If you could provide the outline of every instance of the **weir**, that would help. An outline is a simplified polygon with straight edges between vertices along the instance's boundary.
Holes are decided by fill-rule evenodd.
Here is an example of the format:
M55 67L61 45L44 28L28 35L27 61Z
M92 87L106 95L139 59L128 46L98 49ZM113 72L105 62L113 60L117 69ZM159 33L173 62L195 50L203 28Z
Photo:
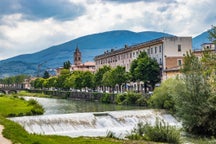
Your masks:
M132 129L136 127L139 122L148 123L153 125L157 118L164 120L164 122L174 126L181 127L181 124L175 118L168 114L164 113L164 111L152 110L133 110L129 111L115 111L92 113L84 113L62 114L52 115L32 116L28 116L12 118L9 119L20 124L30 133L42 134L49 135L53 134L57 135L61 135L73 137L84 136L106 136L108 132L113 132L117 136L121 138L130 133Z

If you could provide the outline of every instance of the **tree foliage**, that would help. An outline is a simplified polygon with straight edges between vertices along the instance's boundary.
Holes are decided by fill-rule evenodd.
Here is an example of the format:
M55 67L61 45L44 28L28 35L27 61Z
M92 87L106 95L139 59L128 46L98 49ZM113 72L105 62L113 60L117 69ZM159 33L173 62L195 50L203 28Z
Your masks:
M70 61L69 60L63 63L63 68L66 69L70 69L71 65Z
M186 130L192 133L197 134L207 135L209 136L211 135L216 136L216 120L215 122L216 116L216 97L215 93L212 92L211 88L211 84L208 80L209 76L205 74L206 66L196 57L191 53L187 53L187 54L184 60L183 73L183 78L185 85L185 91L176 97L176 101L177 115L182 119L184 127L186 128Z
M152 96L150 97L149 101L150 105L154 107L163 109L167 109L172 112L175 112L175 100L176 96L184 92L185 88L183 81L179 79L168 79L161 84L160 87L156 87Z
M146 88L146 84L149 83L154 89L155 84L160 81L160 69L159 65L155 59L151 59L150 56L149 58L146 52L141 52L138 58L133 61L132 62L131 66L130 71L132 77L132 81L143 81L145 84L145 90Z
M104 67L100 68L99 69L95 74L96 87L97 86L103 86L103 81L102 83L103 76L107 71L111 70L111 67L109 66L105 66L107 65L103 66Z
M43 77L45 79L49 78L50 76L49 72L47 71L45 71Z

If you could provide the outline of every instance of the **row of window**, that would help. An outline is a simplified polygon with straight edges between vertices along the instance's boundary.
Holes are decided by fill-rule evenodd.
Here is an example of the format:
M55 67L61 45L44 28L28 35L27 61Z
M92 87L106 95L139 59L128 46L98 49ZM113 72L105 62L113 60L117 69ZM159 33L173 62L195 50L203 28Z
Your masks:
M143 51L144 51L149 55L155 53L153 54L161 53L162 51L162 45L158 46L157 46L149 48L146 50L140 50L135 52L131 52L116 56L114 56L111 58L100 60L100 61L99 63L97 62L95 63L99 64L104 64L116 62L120 60L122 60L130 58L137 58L139 54Z

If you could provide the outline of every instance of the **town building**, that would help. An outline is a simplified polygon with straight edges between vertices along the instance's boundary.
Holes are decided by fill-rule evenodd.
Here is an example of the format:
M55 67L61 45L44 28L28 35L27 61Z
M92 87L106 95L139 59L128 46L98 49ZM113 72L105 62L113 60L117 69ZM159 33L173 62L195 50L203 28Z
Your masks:
M70 68L70 72L77 71L89 71L93 73L95 72L95 62L88 62L82 63L82 55L78 47L79 46L77 46L73 55L74 59L74 63L72 64ZM56 69L57 76L58 75L60 75L60 73L63 68L64 67L60 67Z
M201 49L195 50L193 52L194 55L200 59L201 59L203 54L205 50L208 51L213 52L211 53L215 53L216 51L216 47L214 43L204 43L201 45Z
M124 66L127 72L130 70L130 66L133 60L136 59L141 52L144 51L152 58L156 59L159 65L160 65L162 77L160 78L163 80L173 77L174 77L179 74L180 74L180 68L183 63L183 58L187 51L193 50L192 49L192 38L190 37L181 37L172 36L168 37L164 37L157 39L156 39L142 43L130 46L125 45L125 47L117 50L111 49L111 51L105 51L104 54L99 55L94 58L96 65L96 70L97 70L105 65L108 65L114 68L119 65L120 66Z

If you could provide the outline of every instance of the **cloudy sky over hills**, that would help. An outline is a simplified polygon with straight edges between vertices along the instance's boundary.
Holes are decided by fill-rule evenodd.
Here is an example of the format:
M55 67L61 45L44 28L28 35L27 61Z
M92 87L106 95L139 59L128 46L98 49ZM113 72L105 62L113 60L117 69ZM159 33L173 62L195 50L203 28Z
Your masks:
M114 30L130 30L135 32L146 31L157 31L164 32L181 36L195 36L211 28L211 25L216 25L216 12L215 10L216 4L215 0L0 0L0 60L5 59L20 54L24 54L36 52L48 47L62 43L84 35Z

